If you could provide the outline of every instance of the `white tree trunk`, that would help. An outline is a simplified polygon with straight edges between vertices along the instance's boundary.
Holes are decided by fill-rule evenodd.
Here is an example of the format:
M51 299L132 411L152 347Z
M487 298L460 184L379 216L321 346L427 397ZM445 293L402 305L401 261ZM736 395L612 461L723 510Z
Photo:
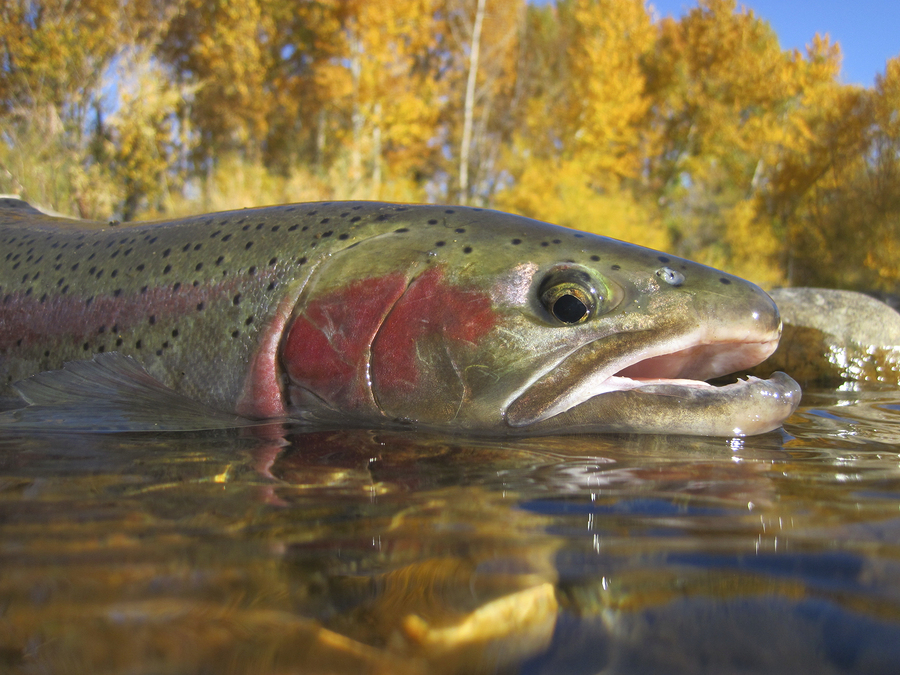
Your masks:
M471 145L478 69L480 52L480 41L486 0L477 0L476 10L471 38L469 67L464 108L464 121L460 152L459 181L459 203L464 205L468 202L469 182L469 158Z

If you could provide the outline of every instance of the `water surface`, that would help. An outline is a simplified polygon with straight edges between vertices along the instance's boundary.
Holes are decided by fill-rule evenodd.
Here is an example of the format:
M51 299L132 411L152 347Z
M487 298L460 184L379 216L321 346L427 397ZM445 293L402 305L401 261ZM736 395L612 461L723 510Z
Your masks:
M806 391L802 408L781 431L746 439L645 436L577 436L497 441L380 430L307 431L280 426L191 434L10 434L0 435L0 673L199 673L900 673L900 389L870 388L864 391Z

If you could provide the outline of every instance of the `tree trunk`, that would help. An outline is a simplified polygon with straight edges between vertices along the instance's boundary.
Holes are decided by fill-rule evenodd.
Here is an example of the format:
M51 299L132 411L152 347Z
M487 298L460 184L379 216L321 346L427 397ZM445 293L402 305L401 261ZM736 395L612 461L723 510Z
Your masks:
M459 180L459 203L464 205L468 202L469 182L469 158L472 135L476 89L480 50L481 34L486 0L477 0L476 10L471 39L469 67L464 108L464 121L460 153Z

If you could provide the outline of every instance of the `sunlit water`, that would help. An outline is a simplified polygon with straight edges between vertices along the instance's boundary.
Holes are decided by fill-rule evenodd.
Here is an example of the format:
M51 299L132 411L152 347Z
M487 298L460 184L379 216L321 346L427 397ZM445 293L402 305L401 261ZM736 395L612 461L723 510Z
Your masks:
M894 673L900 672L900 390L880 389L861 392L806 392L803 406L782 431L744 440L646 436L591 436L492 441L381 431L303 432L280 427L202 434L0 435L0 673L199 673Z

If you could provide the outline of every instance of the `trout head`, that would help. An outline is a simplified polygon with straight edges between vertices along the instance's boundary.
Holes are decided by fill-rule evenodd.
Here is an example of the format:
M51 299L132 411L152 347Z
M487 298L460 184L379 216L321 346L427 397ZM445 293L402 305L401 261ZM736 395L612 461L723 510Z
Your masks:
M619 241L496 212L455 208L452 214L434 218L435 207L411 208L407 222L388 232L353 240L321 262L302 292L279 345L289 413L293 416L345 420L348 413L362 423L403 423L489 433L651 432L732 436L759 433L777 428L799 403L799 387L782 373L769 380L750 379L719 387L705 381L758 364L776 349L782 325L774 302L756 285L702 265Z

